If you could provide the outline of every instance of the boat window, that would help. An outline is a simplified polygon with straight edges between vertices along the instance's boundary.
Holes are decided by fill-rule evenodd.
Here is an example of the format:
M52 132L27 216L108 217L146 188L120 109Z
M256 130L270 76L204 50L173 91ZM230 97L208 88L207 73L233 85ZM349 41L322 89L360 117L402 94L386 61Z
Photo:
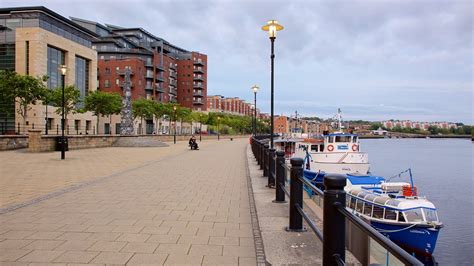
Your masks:
M401 222L406 222L404 216L402 212L398 212L398 221Z
M353 138L353 142L352 140L353 143L357 143L358 139L358 137L356 136L351 137Z
M364 202L361 200L357 200L356 209L356 211L362 213L363 206Z
M324 144L321 144L319 149L320 151L324 151Z
M333 143L334 141L334 136L329 136L328 139L328 143Z
M372 204L366 202L364 206L363 214L370 216L371 216L372 212Z
M425 215L426 221L429 222L437 222L438 220L437 214L435 210L425 209L423 209L423 211Z
M311 151L319 152L318 151L318 145L311 145Z
M351 140L351 136L336 136L336 139L335 137L336 142L350 142Z
M388 209L386 209L385 212L385 219L391 220L395 220L397 219L397 215L396 211Z
M383 217L384 212L384 208L380 207L376 205L374 205L373 210L373 217L375 218L382 219Z
M346 199L346 207L350 207L351 198L353 197L347 196Z
M421 209L413 209L411 210L405 211L404 213L406 217L408 222L422 222L423 220L422 212Z
M351 209L355 209L356 199L356 198L351 197L351 201L350 206Z

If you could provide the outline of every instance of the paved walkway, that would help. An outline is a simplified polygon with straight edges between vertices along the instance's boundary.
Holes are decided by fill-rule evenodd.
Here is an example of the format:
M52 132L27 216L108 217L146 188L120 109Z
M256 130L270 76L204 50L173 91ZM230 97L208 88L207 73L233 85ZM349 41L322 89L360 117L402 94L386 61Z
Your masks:
M140 264L253 265L257 263L252 229L247 180L246 155L245 150L247 140L242 140L203 142L201 151L187 151L184 145L167 154L160 148L145 148L134 150L109 148L69 152L70 163L50 158L45 166L53 179L96 172L107 173L108 177L89 177L89 184L39 202L0 215L0 265L79 264ZM37 186L49 182L48 175L38 176L28 170L21 159L14 168L20 168L13 177L38 179ZM11 156L41 161L38 157L26 154L21 155L11 152ZM103 165L120 171L102 169ZM80 164L81 170L70 170ZM154 155L161 152L165 155L160 157ZM48 157L53 153L37 155ZM35 190L36 185L31 185L30 189ZM8 159L7 166L13 168ZM2 183L4 178L2 161Z

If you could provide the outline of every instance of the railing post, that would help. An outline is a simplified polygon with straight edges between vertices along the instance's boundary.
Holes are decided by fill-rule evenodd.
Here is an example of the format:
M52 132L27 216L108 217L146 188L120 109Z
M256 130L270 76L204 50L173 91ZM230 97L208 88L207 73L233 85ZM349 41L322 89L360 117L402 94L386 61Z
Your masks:
M325 189L324 193L323 228L325 235L323 243L323 265L338 265L335 258L338 257L344 261L345 261L345 216L338 210L338 206L345 206L346 194L344 190L346 183L346 177L343 175L331 175L324 176L324 183Z
M303 166L304 160L301 158L293 158L290 160L291 164L291 177L290 192L289 215L289 227L286 228L287 231L305 231L305 228L303 226L303 218L297 209L297 205L301 208L303 208L303 184L301 180L303 177Z
M263 155L263 176L268 176L268 166L267 168L268 162L268 152L269 146L268 144L264 144Z
M268 181L267 186L268 188L272 188L275 187L275 177L274 179L275 171L275 149L269 149L268 156Z
M260 140L259 147L259 162L260 170L263 170L263 154L264 144L262 140Z
M285 152L283 151L277 151L276 154L276 197L274 201L272 202L277 203L286 203L285 196L282 186L285 186L285 175L286 173L284 165L285 163Z

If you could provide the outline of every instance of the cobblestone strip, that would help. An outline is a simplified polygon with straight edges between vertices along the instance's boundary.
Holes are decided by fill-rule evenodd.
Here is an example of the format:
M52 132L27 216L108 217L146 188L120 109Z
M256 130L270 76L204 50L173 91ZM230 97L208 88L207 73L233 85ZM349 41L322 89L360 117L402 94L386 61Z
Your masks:
M105 181L109 179L135 170L140 169L159 162L173 158L177 157L187 152L188 151L184 152L167 157L157 160L148 162L148 163L127 169L123 171L119 172L106 176L100 177L96 179L78 184L62 189L58 190L36 198L27 201L2 208L0 208L0 215L25 207L30 206L36 204L45 200L51 199L69 192L75 191L85 187L100 183Z
M250 178L249 160L252 160L252 156L253 156L249 150L250 145L248 145L246 151L247 158L246 163L247 184L248 188L250 208L252 227L253 234L254 238L255 249L256 253L257 265L269 265L266 260L265 251L258 219L256 207L255 203L251 177Z

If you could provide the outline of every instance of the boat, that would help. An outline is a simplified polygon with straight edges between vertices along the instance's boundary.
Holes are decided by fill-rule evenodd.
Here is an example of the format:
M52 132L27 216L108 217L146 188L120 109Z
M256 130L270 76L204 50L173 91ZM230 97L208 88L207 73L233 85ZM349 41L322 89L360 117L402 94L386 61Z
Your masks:
M421 257L432 256L440 230L443 226L439 219L435 205L424 197L418 195L416 187L409 183L403 182L387 182L382 181L378 186L368 185L370 186L349 186L344 189L347 191L346 198L346 206L359 216L369 223L371 226L408 252Z
M346 192L346 207L352 210L354 214L360 217L378 231L408 252L415 255L420 258L431 257L434 251L439 232L443 225L439 220L435 205L424 197L418 195L417 189L413 182L411 169L402 172L395 176L399 176L406 172L410 173L410 183L404 182L394 182L388 181L381 176L353 174L346 174L347 178L347 183L344 189ZM318 173L312 177L309 175L315 173L305 170L305 178L322 190L324 190L323 181L326 173ZM312 195L312 191L306 188L306 191Z

